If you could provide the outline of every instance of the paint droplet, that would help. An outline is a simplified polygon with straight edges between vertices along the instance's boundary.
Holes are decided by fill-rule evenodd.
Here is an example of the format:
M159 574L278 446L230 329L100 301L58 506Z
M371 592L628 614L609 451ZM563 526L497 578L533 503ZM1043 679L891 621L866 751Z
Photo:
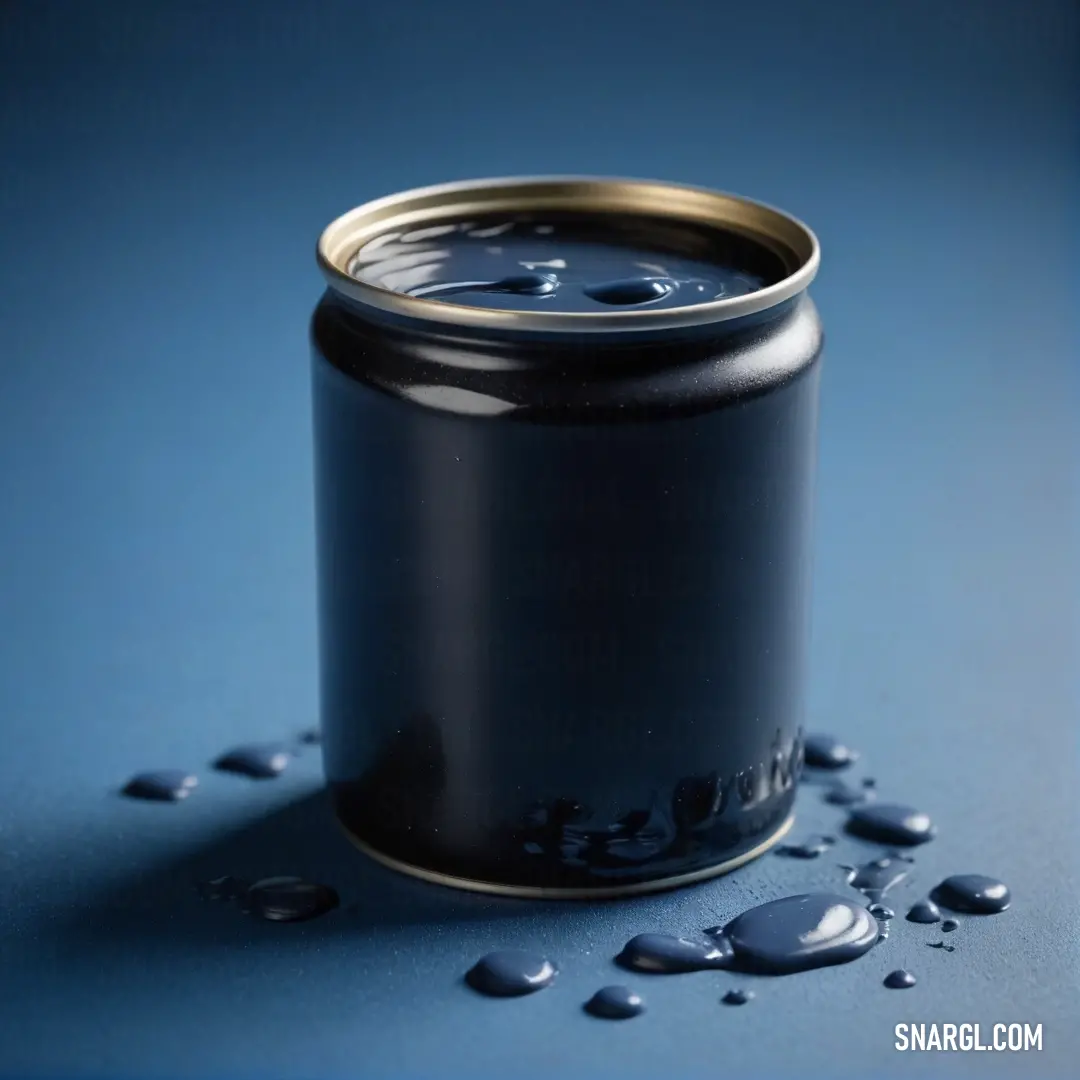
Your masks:
M740 988L727 991L722 999L723 1003L728 1005L737 1006L744 1005L754 998L754 992Z
M182 770L167 769L144 772L136 775L122 789L124 796L151 801L180 801L187 798L198 784L197 776Z
M843 867L847 873L846 883L860 891L872 902L880 903L888 891L904 882L912 872L905 861L887 857L873 860L860 867Z
M278 922L293 922L306 921L327 913L339 905L339 895L328 886L306 881L300 878L283 876L263 879L253 884L241 900L245 910L266 920Z
M838 769L848 767L858 759L859 754L836 738L828 735L807 735L804 744L805 764L813 768L824 769Z
M647 933L638 935L629 941L616 959L622 966L632 970L654 974L672 974L693 972L727 967L732 957L732 948L725 938L706 943L669 935Z
M595 1017L614 1020L628 1019L641 1015L646 1007L642 998L635 992L624 986L613 985L605 987L595 993L591 999L584 1006L585 1010Z
M914 923L931 924L938 922L941 918L941 913L937 905L932 900L924 899L913 904L906 916L907 920Z
M949 877L939 884L932 894L937 903L954 911L975 914L997 914L1007 909L1011 903L1011 894L1007 885L1001 881L981 874L963 874Z
M783 845L777 849L779 854L794 858L807 859L817 858L827 852L836 842L833 836L815 836L799 844Z
M215 762L215 768L221 771L242 775L255 779L270 779L278 776L287 768L290 758L288 753L281 745L272 744L264 745L252 744L233 748L223 755Z
M914 987L916 984L916 979L914 975L906 970L898 969L887 975L883 981L885 986L892 989L905 989Z
M864 907L846 898L832 894L802 894L770 902L751 909L738 916L719 931L711 931L714 936L720 934L733 947L735 966L743 970L768 974L785 974L852 961L865 953L879 940L880 924Z
M853 786L840 780L836 780L831 782L824 795L825 801L832 805L849 806L861 805L871 801L876 797L876 792L870 788Z
M488 996L503 997L514 997L529 994L550 986L557 974L554 965L545 957L529 952L517 950L501 950L486 955L467 973L466 980L473 989Z
M675 283L665 278L653 278L645 277L612 281L586 286L582 291L592 299L605 304L615 306L632 306L656 301L669 295L675 289Z
M850 813L847 827L848 831L863 838L889 844L908 846L924 843L936 836L936 828L928 815L911 807L897 804L885 804L871 803L857 808Z

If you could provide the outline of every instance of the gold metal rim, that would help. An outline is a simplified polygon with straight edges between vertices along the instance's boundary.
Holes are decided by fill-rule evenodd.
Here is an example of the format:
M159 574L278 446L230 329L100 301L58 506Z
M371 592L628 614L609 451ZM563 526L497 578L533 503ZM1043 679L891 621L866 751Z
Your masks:
M792 828L795 818L792 813L772 835L748 852L719 864L701 870L656 880L620 886L580 888L553 888L514 886L462 878L424 869L389 856L363 841L339 821L340 826L349 840L364 854L391 870L434 884L460 890L521 899L568 900L617 899L661 892L704 881L730 872L759 857L780 841Z
M368 202L336 219L322 232L317 249L317 261L332 290L365 306L413 320L498 331L601 333L674 329L716 323L760 312L788 300L808 288L820 264L819 244L813 232L800 221L778 209L729 193L659 181L589 177L527 177L465 181L415 189ZM466 218L482 214L525 211L566 211L660 216L735 231L751 236L784 257L792 271L782 281L747 295L692 306L629 312L597 313L522 312L479 308L413 297L358 280L348 273L349 262L364 242L393 228L414 228L453 216Z

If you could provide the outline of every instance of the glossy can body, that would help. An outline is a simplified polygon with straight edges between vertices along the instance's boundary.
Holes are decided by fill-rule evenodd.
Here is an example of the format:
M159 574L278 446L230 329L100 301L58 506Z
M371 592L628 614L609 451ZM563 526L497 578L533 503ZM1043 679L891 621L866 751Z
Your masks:
M337 810L349 831L382 856L435 874L516 890L621 890L702 872L752 851L779 831L791 814L801 755L800 733L807 633L820 326L806 296L705 341L626 347L534 345L536 369L503 372L463 345L420 357L407 336L386 331L329 294L316 312L314 377L324 750ZM500 410L512 381L519 407Z

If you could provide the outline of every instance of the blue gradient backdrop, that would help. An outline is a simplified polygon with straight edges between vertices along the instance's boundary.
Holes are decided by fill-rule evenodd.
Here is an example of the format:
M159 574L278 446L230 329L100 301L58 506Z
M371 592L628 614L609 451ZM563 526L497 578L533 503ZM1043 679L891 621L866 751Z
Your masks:
M0 1034L2 1076L318 1080L363 1076L1063 1075L1076 1066L1078 964L1075 425L1078 73L1076 6L1063 0L768 3L584 0L575 3L124 3L30 1L0 4ZM963 922L952 955L926 948L935 931L900 923L886 947L847 967L753 984L758 998L744 1010L719 1007L729 974L638 981L652 1011L627 1026L583 1017L579 1003L616 974L609 959L632 932L698 929L791 890L843 886L835 864L873 849L845 839L831 861L764 860L726 880L660 898L606 907L526 905L448 894L385 874L346 849L320 803L318 754L304 755L281 781L260 785L210 774L205 762L234 741L288 737L314 720L316 706L312 512L306 320L320 290L312 249L321 226L357 202L408 186L472 176L578 171L669 178L734 190L783 206L813 224L824 244L824 268L814 292L827 325L811 720L856 742L885 793L927 807L941 824L899 906L947 872L1001 874L1017 896L1007 915ZM262 924L196 900L189 884L202 875L309 873L339 886L347 909L302 927ZM1043 1022L1042 1054L910 1055L891 1049L897 1021ZM478 1002L457 980L476 954L505 943L542 947L563 964L558 986L527 1001ZM133 805L114 792L134 769L177 765L202 770L202 787L184 806ZM836 827L838 814L807 790L799 831ZM884 991L882 975L905 964L920 976L914 991Z

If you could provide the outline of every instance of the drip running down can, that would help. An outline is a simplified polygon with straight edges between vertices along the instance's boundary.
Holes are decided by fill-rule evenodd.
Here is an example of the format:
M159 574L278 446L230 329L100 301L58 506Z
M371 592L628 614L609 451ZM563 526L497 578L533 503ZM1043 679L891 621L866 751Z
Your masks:
M317 256L329 286L312 320L322 715L325 768L338 817L359 848L396 869L446 884L504 894L580 897L644 893L722 873L768 849L789 829L803 752L801 726L807 646L812 504L821 326L807 291L820 255L814 234L788 215L738 197L667 183L579 178L530 178L460 183L412 191L366 204L333 222L321 237Z

